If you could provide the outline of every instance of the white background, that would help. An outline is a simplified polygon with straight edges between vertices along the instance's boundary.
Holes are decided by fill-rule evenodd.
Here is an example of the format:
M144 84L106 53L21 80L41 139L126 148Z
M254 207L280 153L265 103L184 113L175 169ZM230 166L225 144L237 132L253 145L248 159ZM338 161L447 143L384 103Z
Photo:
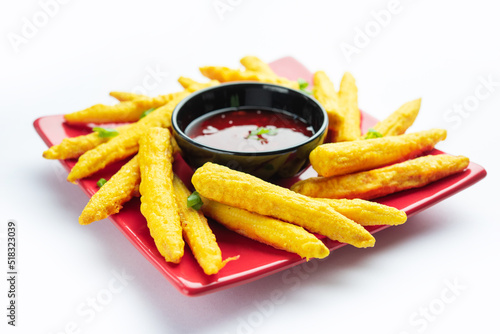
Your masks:
M392 6L389 1L266 1L262 0L180 1L74 1L46 7L34 0L2 1L0 9L0 97L1 155L0 220L2 228L0 268L6 267L5 227L9 218L18 221L18 316L16 329L6 325L7 288L4 269L0 282L0 332L17 333L299 333L311 332L364 333L494 333L500 308L498 189L499 182L498 145L500 117L500 55L498 7L490 0L462 1L401 0L389 18L380 11ZM77 186L67 183L59 162L44 160L40 155L46 147L31 125L39 116L68 113L99 103L113 103L108 91L139 89L152 69L160 73L147 93L155 95L180 89L175 80L181 75L202 79L196 68L205 65L239 66L239 58L250 53L270 62L284 56L293 56L312 70L325 70L337 85L343 72L349 69L358 81L360 108L380 119L411 99L423 97L422 109L411 131L440 127L447 129L449 137L437 147L449 153L465 155L488 170L488 176L472 187L409 219L407 224L378 233L375 248L362 250L347 246L333 253L325 260L312 263L296 272L279 273L258 281L205 296L191 298L178 293L108 220L83 227L76 220L88 199ZM95 312L90 312L89 300L105 293L117 272L128 275L120 290ZM348 58L340 49L349 43L358 50ZM230 10L218 12L213 5L229 4ZM460 115L452 108L465 105L465 112ZM367 28L370 36L364 40L359 33ZM276 291L283 294L277 302L271 298ZM374 17L385 20L382 27ZM493 82L487 88L481 80ZM25 27L35 23L35 30Z

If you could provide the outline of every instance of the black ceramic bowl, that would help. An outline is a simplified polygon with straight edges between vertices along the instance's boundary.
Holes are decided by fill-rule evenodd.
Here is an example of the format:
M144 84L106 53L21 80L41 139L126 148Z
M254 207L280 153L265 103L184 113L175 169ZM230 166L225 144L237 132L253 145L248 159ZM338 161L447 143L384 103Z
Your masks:
M173 112L172 118L173 134L181 150L183 158L194 170L207 162L212 162L226 166L233 169L249 173L264 179L268 179L275 176L280 177L290 177L296 174L308 164L309 153L324 141L328 124L328 118L326 112L315 99L300 91L271 84L248 82L240 82L236 83L230 83L208 88L194 93L179 103ZM263 109L275 112L284 112L293 117L298 117L312 127L313 135L302 142L282 149L262 152L251 152L229 151L208 146L200 143L187 136L185 132L188 125L200 117L209 113L220 110L240 110L242 109Z

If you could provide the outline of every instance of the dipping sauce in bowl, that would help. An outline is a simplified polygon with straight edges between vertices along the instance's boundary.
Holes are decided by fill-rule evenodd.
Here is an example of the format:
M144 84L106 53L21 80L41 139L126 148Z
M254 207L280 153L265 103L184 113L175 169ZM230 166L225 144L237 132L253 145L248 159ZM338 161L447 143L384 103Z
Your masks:
M246 152L263 152L283 149L307 141L314 133L312 126L308 125L305 120L288 113L262 109L234 110L230 109L209 113L193 121L185 130L186 135L195 141L210 147L229 151Z
M328 119L326 112L316 100L303 92L277 85L254 82L238 82L223 84L195 92L179 103L174 110L172 116L173 135L187 164L195 170L207 162L211 162L252 174L263 179L278 177L290 177L295 175L308 165L309 154L314 148L323 143L327 131Z

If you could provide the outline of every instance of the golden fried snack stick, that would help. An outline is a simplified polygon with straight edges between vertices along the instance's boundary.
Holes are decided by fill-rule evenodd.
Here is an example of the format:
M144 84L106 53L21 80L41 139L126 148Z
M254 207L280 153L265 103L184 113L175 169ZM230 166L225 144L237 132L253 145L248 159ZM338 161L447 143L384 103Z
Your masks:
M119 169L92 197L84 209L79 219L81 225L86 225L96 221L104 219L111 215L119 212L125 202L129 201L133 197L140 197L139 187L140 183L140 175L138 157L137 155ZM178 149L173 136L170 136L173 153L174 155Z
M299 256L308 260L311 258L324 258L329 255L329 250L323 243L312 234L308 232L302 227L264 216L241 209L223 204L203 198L203 205L202 209L205 214L223 225L227 228L237 233L275 248L298 254Z
M326 177L331 176L347 174L380 167L389 164L405 160L419 155L424 152L432 149L436 143L446 138L446 130L440 129L434 129L430 130L394 136L346 142L324 144L317 147L310 153L310 162L319 175Z
M70 159L77 158L86 152L110 140L111 138L104 137L100 137L97 132L93 132L88 134L75 137L68 138L64 138L60 144L51 146L49 149L43 152L43 157L47 159ZM130 125L124 125L115 128L119 133L125 131Z
M130 125L128 129L117 136L93 149L88 151L81 155L78 161L72 169L68 176L68 181L73 182L77 180L88 176L104 168L113 162L121 160L137 153L139 146L139 139L149 127L169 127L171 124L171 116L174 108L183 98L189 95L187 91L178 95L171 101L165 105L156 109L136 123Z
M339 93L338 91L339 112L343 118L343 122L340 122L335 140L340 142L356 140L361 136L360 123L360 111L358 107L358 92L354 77L348 72L346 72L343 77L340 84Z
M321 71L314 72L313 81L314 85L313 94L316 99L317 99L327 112L329 120L329 128L335 132L332 138L333 141L336 141L337 131L338 128L344 119L339 110L339 106L338 95L334 88L334 85L325 72Z
M246 70L251 71L257 72L271 76L277 76L267 63L263 62L262 60L257 57L253 56L244 56L240 61L240 63L244 66Z
M141 179L140 187L141 199L141 212L146 219L150 232L159 251L165 258L167 262L179 263L184 253L184 241L182 237L182 229L173 187L172 154L172 149L170 145L170 133L168 129L154 127L147 130L140 139L139 160Z
M80 157L84 153L111 139L111 137L100 137L96 131L88 134L70 138L64 138L60 144L52 146L47 150L43 152L43 157L47 159L72 159ZM171 140L174 152L174 154L180 151L180 149L172 136ZM131 125L122 125L114 129L123 132Z
M147 95L138 94L127 92L126 92L113 91L108 94L121 102L126 101L131 101L133 100L149 98Z
M184 94L184 92L176 92L151 98L149 97L121 102L114 105L108 105L98 104L83 110L64 115L65 120L69 123L103 123L126 122L133 122L138 121L146 110L153 108L157 108L166 104L180 95Z
M377 203L360 199L320 199L326 203L327 203L336 211L359 224L363 226L384 225L399 225L404 223L407 219L406 213L402 211L392 207Z
M182 77L180 77L178 81L186 89L191 92L193 92L206 88L216 86L220 84L220 82L216 80L210 80L209 82L205 83L201 83L188 78Z
M227 67L209 66L199 68L201 73L205 76L211 79L221 82L244 81L256 81L260 82L276 84L295 89L299 89L298 82L292 81L285 78L274 76L269 75L253 71L243 71L236 69L232 69Z
M206 219L201 210L196 210L187 206L187 199L191 194L180 178L174 175L173 185L181 222L184 238L192 251L195 258L203 270L205 274L210 275L215 274L221 270L228 261L239 259L239 256L229 258L222 261L221 251L216 241L216 238L211 229Z
M190 86L193 85L198 84L200 83L190 78L184 77L182 76L178 78L178 81L184 89L186 89Z
M331 239L351 244L357 247L370 247L374 245L375 239L363 227L333 210L328 204L293 192L288 189L277 186L245 173L232 170L226 167L211 163L207 163L201 167L197 169L192 178L192 182L197 191L204 197L224 204L254 212L265 216L269 216L298 225L312 232L321 234Z
M83 210L79 218L79 223L85 225L104 219L111 215L119 212L125 202L129 201L133 197L140 182L140 176L138 156L135 156L128 162L103 185L91 198Z
M383 196L403 190L425 186L430 183L463 170L468 166L469 162L468 158L461 156L451 156L442 154L440 155L430 155L403 162L386 167L358 173L331 177L315 177L300 181L295 184L291 187L292 190L307 196L325 198L358 198L367 200Z
M396 136L404 134L408 128L412 125L416 118L419 112L421 104L421 98L403 104L400 108L393 112L390 116L376 124L376 125L372 128L383 136ZM361 139L366 139L367 135L366 133Z

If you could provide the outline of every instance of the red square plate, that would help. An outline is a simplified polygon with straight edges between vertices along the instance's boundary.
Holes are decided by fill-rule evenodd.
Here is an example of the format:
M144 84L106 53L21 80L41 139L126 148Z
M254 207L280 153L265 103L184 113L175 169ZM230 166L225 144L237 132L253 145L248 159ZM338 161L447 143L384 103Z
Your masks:
M186 248L184 257L179 265L167 263L156 248L145 221L139 210L140 201L137 197L124 206L121 212L110 217L110 219L139 251L182 293L192 296L205 294L246 283L286 269L304 262L298 255L288 253L243 237L212 221L211 226L216 236L224 258L240 255L239 260L230 262L218 274L210 276L205 275L188 248ZM408 190L378 199L378 202L403 210L411 216L468 187L486 176L486 171L479 165L471 163L466 170L418 189ZM91 129L87 127L69 125L64 122L62 114L38 118L34 123L35 129L48 146L60 143L64 137L72 137L89 133ZM297 61L289 56L278 60L270 64L275 73L293 80L302 78L310 82L313 74ZM82 190L90 197L97 191L96 182L101 178L109 179L121 166L124 162L119 162L92 176L78 182ZM189 182L192 171L178 155L173 169L185 181ZM298 180L317 175L310 166L298 176L279 182L284 186L289 186ZM362 128L364 132L378 120L363 112L362 117ZM322 240L331 251L346 245L322 237ZM60 161L68 171L75 165L76 160ZM366 227L372 233L384 230L387 226ZM441 154L437 149L430 154Z

